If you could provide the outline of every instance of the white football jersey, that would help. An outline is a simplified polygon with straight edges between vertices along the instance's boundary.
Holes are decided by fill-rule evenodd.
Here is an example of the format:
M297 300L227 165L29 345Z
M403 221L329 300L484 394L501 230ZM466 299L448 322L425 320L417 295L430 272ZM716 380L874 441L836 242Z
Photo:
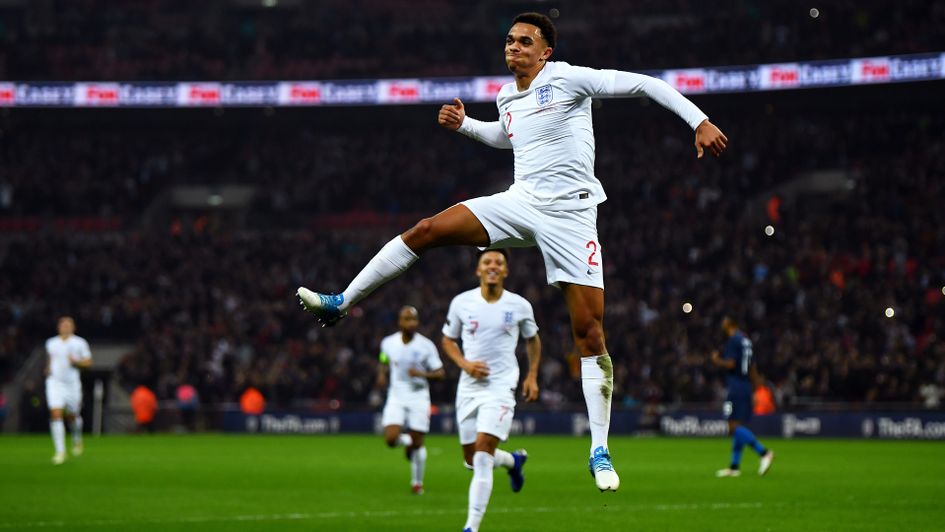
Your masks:
M505 289L497 302L489 303L482 297L480 287L475 288L455 296L450 305L447 318L442 330L444 335L454 340L461 339L464 356L468 360L486 362L490 375L482 379L474 379L465 372L461 374L457 394L462 395L489 389L515 390L518 385L519 367L515 352L519 337L532 338L538 331L532 306L526 299Z
M80 384L80 371L70 363L70 358L80 360L92 358L88 342L79 336L73 335L64 340L58 335L48 339L45 346L50 360L50 373L49 378L64 384L76 385Z
M477 127L471 122L460 127L460 131L496 147L511 147L514 152L514 182L509 190L519 194L537 209L563 211L581 210L606 201L606 195L594 172L595 158L595 143L592 118L592 97L635 96L650 96L683 118L694 128L707 117L697 107L660 80L637 74L575 66L562 62L547 62L526 90L520 92L514 82L503 85L497 96L499 124L506 139L487 141L471 130Z
M412 368L422 371L434 371L443 367L438 351L434 343L420 333L415 333L412 339L405 344L402 338L402 333L399 331L384 338L381 343L381 360L389 364L389 370L390 376L388 393L390 397L396 397L402 400L407 400L416 395L424 397L429 401L429 386L426 378L409 376L408 371Z
M591 97L597 95L609 95L613 94L614 72L573 66L563 62L548 62L526 90L519 92L514 82L504 85L497 96L499 119L512 145L514 153L514 183L510 189L522 193L535 207L553 210L574 210L597 205L607 199L600 181L595 176L595 143L592 120Z

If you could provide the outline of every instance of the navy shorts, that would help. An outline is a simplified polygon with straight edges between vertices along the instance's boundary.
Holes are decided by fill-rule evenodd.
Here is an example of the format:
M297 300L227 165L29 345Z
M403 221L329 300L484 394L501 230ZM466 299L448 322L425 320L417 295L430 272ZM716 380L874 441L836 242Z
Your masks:
M731 396L731 394L723 405L723 413L727 420L734 421L747 422L752 418L753 404L753 399L749 396Z

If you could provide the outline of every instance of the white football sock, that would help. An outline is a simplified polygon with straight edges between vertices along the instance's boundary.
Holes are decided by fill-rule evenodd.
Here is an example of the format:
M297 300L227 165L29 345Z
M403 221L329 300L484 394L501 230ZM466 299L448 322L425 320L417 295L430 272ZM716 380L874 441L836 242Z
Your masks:
M613 390L613 368L609 353L596 356L582 357L581 362L582 383L588 414L591 436L591 454L598 447L608 448L608 438L611 410L611 398Z
M402 433L398 436L397 445L400 446L410 446L413 444L413 440L409 433Z
M496 449L494 457L495 461L494 467L497 468L501 467L510 468L514 467L515 463L514 458L511 453L500 449Z
M57 454L61 454L65 453L65 426L63 421L60 419L58 420L54 420L50 422L50 430L54 445L55 451Z
M411 464L412 484L416 485L423 483L425 464L427 457L427 451L425 446L421 446L412 453L411 460Z
M73 446L81 445L82 441L83 421L83 417L76 415L73 421L72 426L72 436Z
M386 244L367 264L343 292L344 300L340 310L345 310L362 299L382 285L403 273L418 260L418 256L405 244L402 238L398 235Z
M464 529L468 528L477 532L489 502L493 484L493 471L495 458L487 452L477 451L473 458L474 474L470 484L469 491L468 516Z

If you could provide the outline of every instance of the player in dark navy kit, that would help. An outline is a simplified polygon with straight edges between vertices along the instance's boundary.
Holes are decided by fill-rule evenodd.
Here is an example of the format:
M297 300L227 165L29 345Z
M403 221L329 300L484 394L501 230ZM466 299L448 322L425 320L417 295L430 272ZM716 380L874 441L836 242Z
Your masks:
M713 364L726 370L726 384L728 391L727 399L724 405L724 412L728 420L729 432L733 438L732 459L728 468L717 471L716 477L736 477L740 475L740 461L743 448L747 445L757 452L761 458L758 474L763 476L770 468L775 455L771 450L764 447L744 424L751 419L753 403L753 383L759 379L753 359L753 348L751 340L740 331L737 323L733 318L725 317L721 327L728 338L721 356L718 351L713 351L711 358Z

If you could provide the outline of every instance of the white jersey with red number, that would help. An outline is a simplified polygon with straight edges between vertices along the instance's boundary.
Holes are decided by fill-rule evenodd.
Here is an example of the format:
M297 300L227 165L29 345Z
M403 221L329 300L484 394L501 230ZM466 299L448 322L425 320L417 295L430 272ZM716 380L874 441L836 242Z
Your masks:
M480 295L482 290L478 287L455 296L450 305L447 318L442 330L444 335L455 340L461 338L463 352L466 359L472 361L484 361L489 369L489 377L476 380L463 371L460 379L457 393L458 397L482 391L495 390L508 392L518 387L519 367L515 352L519 336L532 339L538 331L532 306L526 299L505 289L497 302L489 303Z
M525 90L519 91L515 82L504 85L497 95L498 122L483 123L475 120L464 120L459 128L460 132L494 147L514 149L514 182L509 190L517 194L537 209L555 211L574 211L594 206L606 200L606 195L594 172L595 156L595 143L592 120L592 97L648 96L677 114L694 129L707 117L702 111L662 80L639 74L574 66L564 62L547 62Z
M504 85L497 96L499 119L512 145L514 153L514 183L510 189L520 193L536 207L557 210L570 210L598 204L607 199L602 186L594 174L595 154L595 143L592 120L592 96L613 94L614 72L573 66L562 62L548 62L531 83L529 89L519 92L514 82Z

